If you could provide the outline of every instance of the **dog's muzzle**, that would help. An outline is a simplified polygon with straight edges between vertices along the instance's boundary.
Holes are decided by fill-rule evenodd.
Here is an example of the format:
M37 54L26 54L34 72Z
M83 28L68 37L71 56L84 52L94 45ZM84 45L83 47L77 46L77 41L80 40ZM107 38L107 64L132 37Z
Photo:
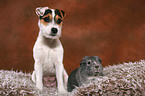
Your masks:
M52 28L51 30L51 34L52 36L56 36L58 31L58 29L56 28Z

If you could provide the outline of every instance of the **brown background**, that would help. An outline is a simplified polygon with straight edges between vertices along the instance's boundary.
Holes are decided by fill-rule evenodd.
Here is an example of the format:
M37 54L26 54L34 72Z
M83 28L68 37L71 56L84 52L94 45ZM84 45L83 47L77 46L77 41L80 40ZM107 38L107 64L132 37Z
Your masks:
M22 70L25 72L32 72L33 66L34 61L32 55L32 49L38 34L39 30L37 24L38 18L35 12L35 7L45 6L49 6L50 8L54 8L63 9L66 13L66 15L63 26L63 31L61 41L64 47L65 52L64 57L64 65L68 73L69 73L77 67L79 66L80 61L85 55L92 56L96 55L101 57L103 61L103 66L115 64L122 62L134 61L142 59L145 59L145 0L0 0L0 61L0 69L7 69Z

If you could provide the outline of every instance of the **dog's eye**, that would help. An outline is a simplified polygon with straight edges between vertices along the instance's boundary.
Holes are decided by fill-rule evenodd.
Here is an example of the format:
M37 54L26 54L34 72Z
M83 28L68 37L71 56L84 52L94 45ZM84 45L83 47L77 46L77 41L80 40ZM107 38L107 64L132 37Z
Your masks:
M44 20L46 22L50 22L50 18L49 17L45 17Z
M58 19L57 22L59 24L63 21L60 19Z

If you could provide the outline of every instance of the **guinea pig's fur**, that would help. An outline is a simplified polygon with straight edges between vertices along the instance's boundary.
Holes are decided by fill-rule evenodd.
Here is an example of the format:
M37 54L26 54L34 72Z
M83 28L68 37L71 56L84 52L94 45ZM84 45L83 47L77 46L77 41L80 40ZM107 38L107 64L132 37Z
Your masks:
M103 66L101 64L102 60L99 58L101 57L95 56L92 57L86 56L81 60L80 66L81 67L79 67L71 72L71 73L68 79L67 87L67 91L70 92L75 88L76 85L78 87L85 83L93 77L98 76L102 76L103 74Z

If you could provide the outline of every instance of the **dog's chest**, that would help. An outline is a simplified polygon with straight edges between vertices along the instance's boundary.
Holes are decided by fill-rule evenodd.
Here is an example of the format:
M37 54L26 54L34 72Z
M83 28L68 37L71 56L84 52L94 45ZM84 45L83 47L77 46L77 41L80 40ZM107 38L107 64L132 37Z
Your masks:
M33 54L35 61L40 61L36 64L42 64L42 68L44 76L45 74L49 75L53 75L56 74L56 64L58 64L57 60L58 62L58 60L62 60L63 54L63 49L61 44L59 40L52 42L51 40L47 40L43 38L39 37L38 38L34 46L33 50L34 54ZM52 46L51 44L55 45L56 43L56 46Z
M55 58L53 55L54 55L54 50L51 49L47 50L49 49L45 49L46 53L44 53L44 59L43 66L43 70L44 74L48 74L49 72L50 76L52 73L52 75L56 73L55 70L55 63L54 65L55 60L54 62Z

